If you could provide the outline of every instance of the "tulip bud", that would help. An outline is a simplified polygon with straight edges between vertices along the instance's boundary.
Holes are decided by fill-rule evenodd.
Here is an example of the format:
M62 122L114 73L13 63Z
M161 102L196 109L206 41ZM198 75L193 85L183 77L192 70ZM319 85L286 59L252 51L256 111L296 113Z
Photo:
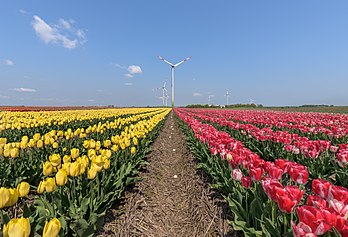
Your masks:
M60 146L59 145L57 142L54 142L52 145L53 148L56 149Z
M108 159L104 159L104 163L103 168L106 170L110 168L110 160Z
M138 144L138 139L135 137L133 137L133 143L136 147Z
M87 170L89 171L87 173L88 179L94 179L95 178L97 173L98 173L96 169L93 167Z
M89 147L90 149L94 149L96 147L96 143L95 140L91 139L89 142Z
M45 191L48 192L52 192L56 189L56 185L55 178L47 178L45 181Z
M40 181L37 191L40 195L41 194L45 191L45 182L46 184L45 180L41 181Z
M37 149L38 148L42 148L44 144L42 140L38 140L36 144Z
M19 193L19 197L26 197L24 196L28 195L29 191L30 191L30 187L29 183L25 182L21 182L17 187L18 193Z
M1 187L0 190L0 209L1 209L7 206L8 203L10 199L10 193L8 189L3 187Z
M29 218L25 218L21 217L23 218L17 218L11 219L8 223L4 225L3 229L3 233L4 237L10 237L14 236L27 237L30 235L30 223Z
M136 153L136 149L133 145L133 147L131 147L131 154L135 154Z
M77 159L75 158L79 157L79 150L80 149L74 148L72 149L71 150L71 158L73 159Z
M67 175L67 171L66 173L65 169L60 169L56 174L55 179L56 177L56 183L58 186L62 186L66 184L68 180Z
M4 157L10 157L10 149L8 148L4 148L4 149L3 153Z
M51 163L52 162L46 161L47 162L43 163L43 173L46 177L47 176L51 175L53 171L53 167Z
M61 224L59 220L57 218L53 218L48 222L46 221L43 232L43 237L54 237L58 236L59 233L61 228Z
M10 193L10 198L7 206L12 206L17 203L18 199L18 197L19 193L18 193L17 189L13 188L9 188L11 189L8 189Z
M71 161L71 157L67 155L64 155L63 159L63 163L70 163Z
M111 149L115 152L117 152L119 148L118 145L113 145Z
M88 157L90 158L92 158L96 155L96 151L93 149L89 149L87 155L88 153Z
M109 148L111 145L111 140L106 140L103 142L103 146L106 148Z
M72 162L71 164L70 162L69 173L70 175L74 177L78 176L80 174L81 164L78 162Z
M61 158L59 154L54 154L50 156L49 155L49 159L52 165L55 167L59 166L61 163Z

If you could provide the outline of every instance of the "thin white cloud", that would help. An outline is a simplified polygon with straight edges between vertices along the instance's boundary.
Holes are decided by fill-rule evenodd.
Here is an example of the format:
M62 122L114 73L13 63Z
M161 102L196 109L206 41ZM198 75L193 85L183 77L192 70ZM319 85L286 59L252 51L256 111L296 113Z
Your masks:
M113 64L112 62L112 65L118 68L126 70L127 68L128 67L118 64Z
M42 19L38 16L34 15L32 23L33 28L40 39L44 41L46 44L53 43L57 44L69 49L73 49L80 45L84 44L86 41L86 37L84 31L81 29L76 29L72 24L73 21L67 21L61 18L56 25L47 23Z
M98 89L97 91L96 89L96 92L101 93L104 91L102 89Z
M67 30L70 30L72 27L69 21L67 21L63 19L59 19L59 21L58 21L60 26Z
M24 9L20 9L19 12L22 14L27 14L27 13Z
M124 75L128 78L132 78L135 77L131 74L128 73Z
M21 87L22 88L13 88L9 90L11 90L19 92L37 92L36 89L29 88L25 88Z
M0 99L7 99L11 97L4 95L0 95Z
M7 59L3 61L4 65L10 66L14 65L14 62L11 60Z
M132 86L134 84L132 83L125 83L124 85L128 86Z
M127 71L131 74L141 74L142 72L142 70L140 66L134 65L130 65L127 70L129 70Z
M89 99L88 102L95 102L95 100L93 99Z
M193 93L193 96L198 97L198 96L202 96L202 94L197 92Z

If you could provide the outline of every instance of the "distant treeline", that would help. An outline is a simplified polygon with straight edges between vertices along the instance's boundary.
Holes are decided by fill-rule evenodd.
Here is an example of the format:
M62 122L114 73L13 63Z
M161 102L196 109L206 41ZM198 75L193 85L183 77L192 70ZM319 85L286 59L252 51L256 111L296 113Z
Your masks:
M321 105L302 105L298 107L334 107L334 105L327 105L323 104Z
M191 104L186 106L186 108L222 108L220 107L229 108L261 108L264 106L261 104L256 105L258 104L251 103L253 104L239 104L221 105L217 105L199 104Z

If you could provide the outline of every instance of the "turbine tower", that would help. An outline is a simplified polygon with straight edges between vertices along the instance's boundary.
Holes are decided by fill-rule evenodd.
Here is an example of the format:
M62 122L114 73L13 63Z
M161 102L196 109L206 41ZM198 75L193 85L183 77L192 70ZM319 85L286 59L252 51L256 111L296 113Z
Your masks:
M166 87L166 83L165 81L162 87L162 102L163 106L167 106L167 101L168 95Z
M166 60L160 56L159 55L159 59L163 61L169 65L171 66L171 81L172 97L172 106L174 109L174 71L175 67L176 67L189 60L192 56L189 57L181 61L176 64L172 64L172 63Z
M229 91L227 91L225 95L227 100L226 106L228 106L229 102L228 102L230 95L229 96Z

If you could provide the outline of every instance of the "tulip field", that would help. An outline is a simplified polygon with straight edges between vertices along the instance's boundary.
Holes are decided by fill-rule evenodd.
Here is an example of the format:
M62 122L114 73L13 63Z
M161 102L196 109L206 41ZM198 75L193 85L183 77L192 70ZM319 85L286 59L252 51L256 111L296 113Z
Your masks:
M132 108L128 109L72 110L66 111L24 112L0 112L0 207L1 233L5 236L84 236L93 236L97 229L103 225L106 212L120 197L126 186L137 181L137 174L139 170L145 163L143 159L150 149L150 145L158 133L170 109L141 109Z
M234 230L243 232L245 236L300 236L348 236L348 116L344 114L285 112L268 111L193 109L175 108L173 112L178 123L186 138L186 144L198 161L198 167L210 177L212 187L222 194L233 216L229 221ZM0 228L3 236L93 236L103 226L106 213L121 198L127 186L139 181L138 172L148 163L144 158L172 109L166 108L126 108L122 109L74 110L18 112L14 111L0 112Z
M174 109L187 139L188 144L191 150L199 160L199 168L203 169L213 180L213 186L221 191L234 215L234 219L229 222L234 229L243 231L246 236L348 236L348 143L348 116L340 114L310 113L294 113L262 111L204 110L200 109Z

